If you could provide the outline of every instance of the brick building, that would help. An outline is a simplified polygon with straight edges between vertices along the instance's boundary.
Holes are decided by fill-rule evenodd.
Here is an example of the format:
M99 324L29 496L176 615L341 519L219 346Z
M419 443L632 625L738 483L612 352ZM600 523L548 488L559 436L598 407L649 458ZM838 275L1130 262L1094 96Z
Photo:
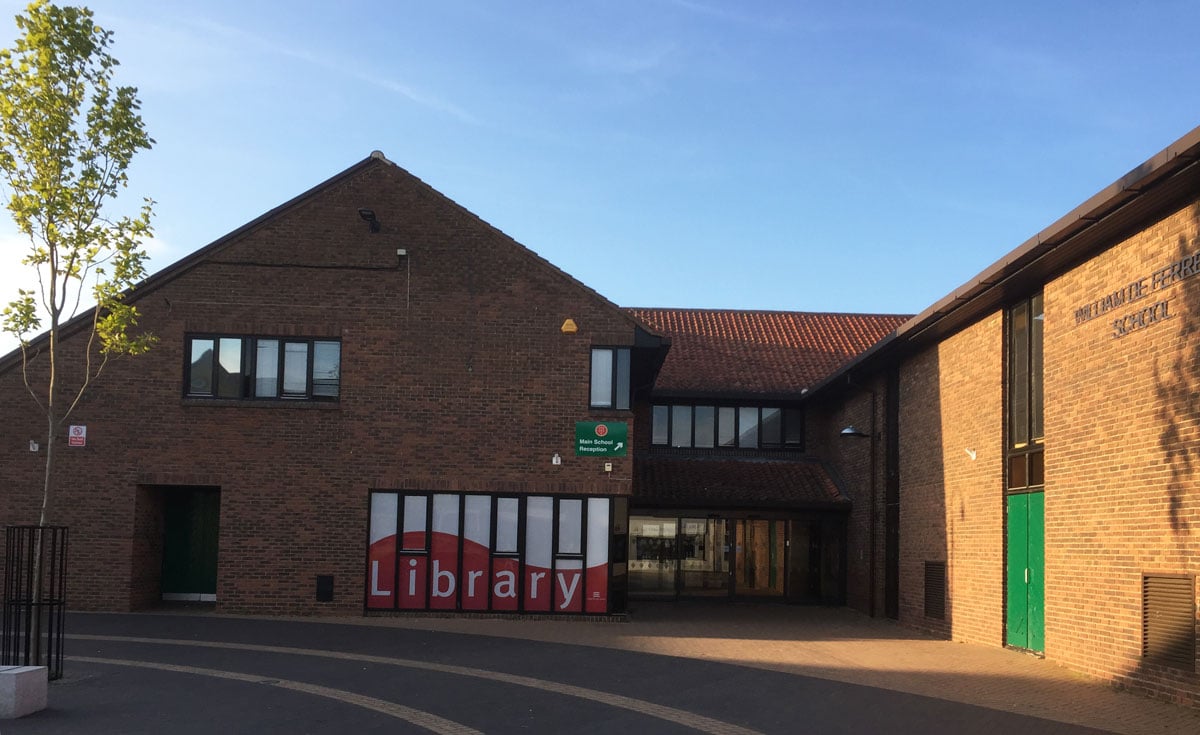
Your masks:
M112 364L71 421L88 427L86 447L60 447L51 518L72 527L70 604L83 609L139 609L170 599L211 599L221 611L318 614L430 609L594 615L620 611L627 596L708 596L841 604L960 640L1034 651L1079 671L1198 705L1196 579L1200 570L1200 277L1200 128L1115 183L916 317L617 307L376 154L145 281L132 296L159 343L148 355ZM0 358L0 392L9 408L0 429L0 522L36 520L43 455L26 449L43 425L22 403L18 354Z
M851 582L851 604L957 640L1024 649L1127 687L1198 705L1196 583L1200 570L1200 286L1200 128L1105 189L904 325L811 390L805 403L815 435L864 434L858 441L830 441L817 452L852 491L871 495L869 528L850 546L874 560L865 579Z
M839 602L844 598L842 560L852 503L823 465L804 452L802 391L901 324L901 317L622 310L375 153L365 160L151 277L131 294L145 328L161 340L146 356L112 362L72 416L71 424L86 427L86 446L59 446L49 518L73 531L69 602L76 609L138 609L174 600L211 601L222 611L323 614L427 609L604 614L624 609L625 594L716 594ZM26 524L37 519L45 448L29 453L29 441L42 441L41 420L23 395L19 354L0 361L0 394L14 397L0 429L0 521ZM708 448L700 435L665 434L653 421L669 404L677 414L686 398L710 414ZM77 323L67 328L62 347L77 354L84 346ZM804 559L784 558L789 534L804 535ZM698 318L717 319L717 333L706 335ZM773 323L778 330L764 349L760 333Z

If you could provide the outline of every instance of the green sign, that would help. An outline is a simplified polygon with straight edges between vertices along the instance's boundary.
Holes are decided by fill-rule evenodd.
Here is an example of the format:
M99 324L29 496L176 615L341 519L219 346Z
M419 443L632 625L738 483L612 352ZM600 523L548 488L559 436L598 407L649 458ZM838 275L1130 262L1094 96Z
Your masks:
M627 424L623 422L577 422L575 431L576 439L576 456L627 456L628 434Z

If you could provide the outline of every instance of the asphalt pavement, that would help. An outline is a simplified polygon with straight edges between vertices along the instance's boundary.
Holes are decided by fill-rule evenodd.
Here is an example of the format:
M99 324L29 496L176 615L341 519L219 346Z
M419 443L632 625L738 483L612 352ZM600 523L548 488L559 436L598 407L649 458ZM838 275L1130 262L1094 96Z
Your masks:
M753 605L642 604L635 607L628 622L417 617L326 620L232 617L209 614L70 614L65 678L51 684L48 710L0 725L2 735L142 733L495 733L856 733L1199 733L1200 712L1116 691L1034 658L999 649L936 641L900 627L842 610Z

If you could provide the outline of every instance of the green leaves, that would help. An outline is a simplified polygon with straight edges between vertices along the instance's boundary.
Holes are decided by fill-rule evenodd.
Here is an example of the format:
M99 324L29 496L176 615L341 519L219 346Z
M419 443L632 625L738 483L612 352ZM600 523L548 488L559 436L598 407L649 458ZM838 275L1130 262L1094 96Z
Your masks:
M19 230L28 237L30 245L23 262L39 269L37 288L19 292L18 299L4 309L2 327L22 338L42 327L36 304L48 315L52 332L73 315L84 288L90 286L99 307L95 329L103 353L145 350L147 338L130 338L124 333L136 325L137 310L122 303L122 294L144 278L146 255L141 243L151 234L152 201L147 200L137 215L112 219L104 214L127 184L127 170L135 154L154 145L144 128L136 88L113 84L117 61L108 51L114 35L96 25L88 8L62 7L36 0L15 20L21 33L13 48L0 50L0 173L7 190L5 204Z
M21 340L25 385L47 418L46 464L41 523L46 523L53 465L51 449L60 428L112 355L145 353L156 340L149 334L132 335L138 321L138 309L124 302L124 295L145 276L146 254L141 244L151 233L152 202L146 199L138 215L113 218L104 213L127 183L127 169L135 153L154 144L141 121L136 89L112 84L117 61L108 51L113 34L95 25L90 9L59 6L36 0L15 20L21 33L13 48L0 50L0 176L8 188L6 206L30 245L22 261L37 271L36 289L22 289L0 315L0 325ZM66 380L59 356L59 327L74 315L88 283L97 304L79 368ZM37 388L30 382L28 336L42 329L42 313L49 317L49 336L41 352L47 357L46 382ZM59 399L59 384L70 385L71 395Z

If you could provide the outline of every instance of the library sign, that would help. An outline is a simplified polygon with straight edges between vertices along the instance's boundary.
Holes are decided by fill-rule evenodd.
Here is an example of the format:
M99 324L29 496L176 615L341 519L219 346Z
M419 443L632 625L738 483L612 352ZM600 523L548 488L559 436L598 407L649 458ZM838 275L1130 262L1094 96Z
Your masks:
M1169 287L1200 273L1200 251L1171 263L1147 276L1129 283L1121 288L1075 309L1074 313L1076 326L1131 305L1153 298ZM1148 305L1128 311L1112 320L1112 335L1114 339L1165 321L1173 316L1169 298L1159 298Z

